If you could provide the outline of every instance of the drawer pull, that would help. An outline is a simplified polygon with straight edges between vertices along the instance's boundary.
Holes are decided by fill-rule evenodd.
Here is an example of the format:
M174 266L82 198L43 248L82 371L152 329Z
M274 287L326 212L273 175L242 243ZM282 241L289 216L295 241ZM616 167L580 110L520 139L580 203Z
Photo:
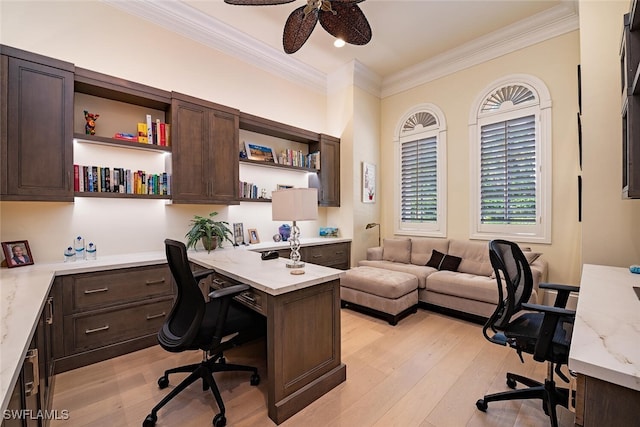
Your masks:
M33 381L25 383L25 396L28 397L35 395L39 393L39 383L40 377L39 372L38 349L34 348L28 350L26 355L25 362L31 363L32 367L32 375Z
M321 255L313 255L312 258L320 258L323 256Z
M49 312L49 313L46 318L46 324L50 325L53 324L53 297L49 297L47 300L47 305Z
M256 302L256 298L250 293L246 292L241 294L243 298L255 304Z
M212 281L214 285L216 285L220 287L225 287L223 286L227 283L225 281L218 279L213 279Z
M158 314L152 315L147 314L146 317L147 320L150 320L158 318L163 317L166 315L166 312L162 311L164 312Z
M344 251L339 251L334 253L337 255L343 255L344 253Z
M89 334L101 331L104 331L109 329L109 325L105 325L105 326L97 328L91 329L87 329L85 330L85 334Z
M146 285L152 285L161 284L165 282L165 278L160 278L162 279L151 281L146 281Z
M84 293L85 295L97 293L103 292L107 292L109 290L108 287L104 287L104 288L93 289L89 290L85 290Z

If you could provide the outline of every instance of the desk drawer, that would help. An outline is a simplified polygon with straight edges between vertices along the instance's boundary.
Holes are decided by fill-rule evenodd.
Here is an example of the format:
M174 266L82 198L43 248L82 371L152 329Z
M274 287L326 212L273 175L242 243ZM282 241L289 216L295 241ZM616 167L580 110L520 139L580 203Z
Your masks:
M332 244L304 247L303 250L302 257L305 262L326 266L344 266L348 264L350 253L349 243L337 243Z
M65 303L64 312L67 314L139 300L154 298L173 294L171 273L167 265L159 266L140 267L92 273L87 273L64 277L63 283L65 296Z
M234 298L237 301L257 312L267 317L267 293L251 288L248 290L243 292ZM216 274L216 275L211 284L212 289L218 289L241 283L227 277Z
M110 310L77 315L70 315L64 317L65 341L65 347L67 355L105 346L143 336L157 333L171 309L173 304L173 298L168 298L158 301Z

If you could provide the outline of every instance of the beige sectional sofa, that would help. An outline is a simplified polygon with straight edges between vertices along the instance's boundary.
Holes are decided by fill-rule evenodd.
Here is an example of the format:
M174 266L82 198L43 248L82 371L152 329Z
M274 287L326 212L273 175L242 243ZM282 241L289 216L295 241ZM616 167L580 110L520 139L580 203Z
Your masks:
M383 246L367 249L367 260L358 261L358 265L414 274L418 281L418 299L421 306L432 309L466 316L476 320L487 318L494 312L498 298L497 284L489 257L488 242L449 239L412 237L384 239ZM539 283L547 280L547 262L541 258L539 253L532 252L524 246L523 251L529 260L533 276L533 290L530 302L539 303L542 299L538 287ZM461 258L455 272L426 265L434 255L434 251L451 256Z

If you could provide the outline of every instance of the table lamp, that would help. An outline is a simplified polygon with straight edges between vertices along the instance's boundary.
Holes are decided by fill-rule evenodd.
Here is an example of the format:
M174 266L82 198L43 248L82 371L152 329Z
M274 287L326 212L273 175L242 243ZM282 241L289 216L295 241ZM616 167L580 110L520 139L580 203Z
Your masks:
M317 189L313 188L291 188L272 192L272 219L275 221L292 221L293 224L289 241L291 251L290 256L290 260L287 264L288 268L298 269L303 267L304 263L300 261L300 254L299 250L300 244L300 230L297 225L297 221L316 220L318 215L318 208ZM292 270L290 274L304 274L304 270Z

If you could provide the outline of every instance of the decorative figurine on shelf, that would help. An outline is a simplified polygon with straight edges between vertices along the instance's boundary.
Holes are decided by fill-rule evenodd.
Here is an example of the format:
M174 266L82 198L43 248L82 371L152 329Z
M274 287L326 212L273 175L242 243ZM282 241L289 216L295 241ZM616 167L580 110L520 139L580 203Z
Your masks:
M95 121L99 118L99 114L90 113L86 110L84 110L84 114L86 122L85 127L85 134L90 135L95 135Z
M287 224L282 224L279 228L278 230L282 240L286 242L290 238L291 232L291 226Z

